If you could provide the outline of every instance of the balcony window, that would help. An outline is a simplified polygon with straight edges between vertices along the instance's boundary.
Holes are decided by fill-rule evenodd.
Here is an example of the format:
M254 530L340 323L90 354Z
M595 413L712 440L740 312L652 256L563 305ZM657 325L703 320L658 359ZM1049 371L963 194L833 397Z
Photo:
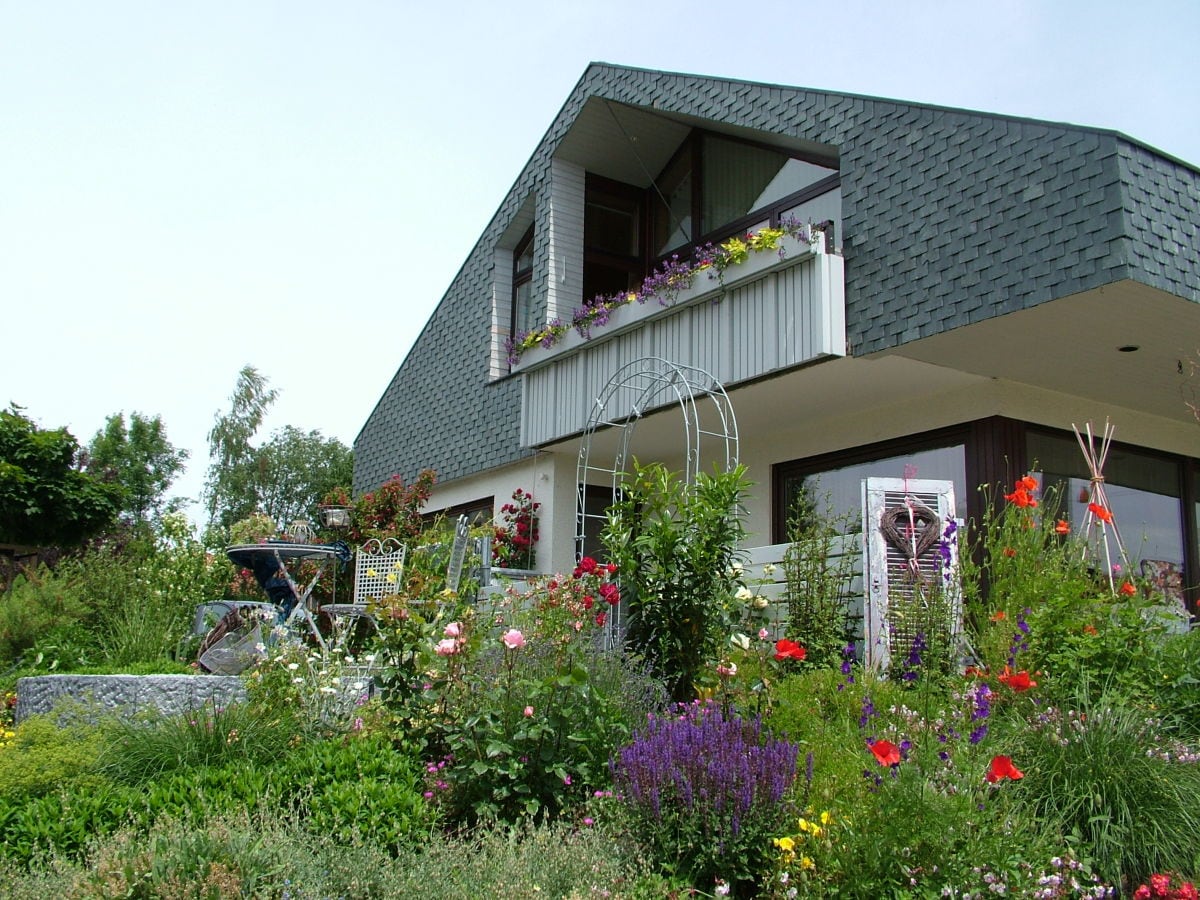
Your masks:
M636 187L590 175L586 187L584 222L584 256L583 297L586 302L599 295L609 295L637 289L646 275L645 251L643 238L644 193Z
M655 254L659 257L693 244L719 239L765 219L775 221L782 210L798 204L806 191L812 190L815 195L836 186L837 167L801 159L780 150L745 141L702 132L693 132L651 187Z

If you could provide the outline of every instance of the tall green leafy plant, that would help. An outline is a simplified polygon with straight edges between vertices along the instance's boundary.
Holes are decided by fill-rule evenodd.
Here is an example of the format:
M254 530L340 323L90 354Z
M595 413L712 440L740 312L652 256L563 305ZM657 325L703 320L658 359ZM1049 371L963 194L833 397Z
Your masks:
M801 501L791 512L788 523L788 548L785 552L783 564L787 588L787 633L803 640L810 666L827 667L841 662L844 649L852 637L850 606L854 555L841 552L843 537L850 529L848 518L833 519L802 495Z
M610 560L620 568L622 589L629 600L630 620L627 637L631 649L646 659L655 673L663 679L673 699L686 702L694 696L694 685L709 660L717 656L730 624L732 598L736 589L738 547L745 535L741 506L749 486L743 465L727 472L699 475L693 486L658 462L643 467L634 461L633 471L624 478L620 499L611 507L602 539Z

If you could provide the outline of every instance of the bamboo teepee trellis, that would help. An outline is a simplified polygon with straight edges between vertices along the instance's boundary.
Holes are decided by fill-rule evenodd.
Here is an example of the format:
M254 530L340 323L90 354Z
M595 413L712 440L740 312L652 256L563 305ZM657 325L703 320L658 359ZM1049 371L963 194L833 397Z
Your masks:
M1090 421L1085 426L1086 440L1077 427L1072 423L1072 428L1090 472L1089 487L1087 491L1087 506L1082 525L1084 540L1083 553L1085 560L1093 544L1093 538L1098 533L1096 543L1102 546L1107 578L1111 588L1115 593L1118 569L1114 568L1113 552L1110 546L1110 533L1118 554L1120 566L1124 569L1128 569L1128 558L1106 492L1103 472L1115 428L1106 420L1098 448Z

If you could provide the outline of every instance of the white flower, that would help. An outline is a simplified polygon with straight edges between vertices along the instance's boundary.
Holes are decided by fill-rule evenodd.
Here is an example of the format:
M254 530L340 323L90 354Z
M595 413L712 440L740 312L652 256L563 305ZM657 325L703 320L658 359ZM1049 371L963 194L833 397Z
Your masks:
M748 650L750 646L750 639L747 635L740 633L736 633L729 638L731 644L743 650Z
M766 577L770 577L774 575L777 569L775 564L767 563L763 568L763 575Z
M722 880L718 880L714 892L716 896L728 896L730 892L730 885L726 882Z
M740 586L735 595L735 599L744 602L749 601L754 596L752 591L747 586Z
M757 609L765 609L769 604L769 599L761 595L756 595L753 600L752 606Z
M304 679L300 677L297 677L292 679L292 683L295 684L302 684L304 683Z
M295 671L299 668L299 664L295 662L290 662L287 667L291 671Z
M735 561L730 566L727 573L732 577L740 577L743 573L743 567L741 562Z
M333 687L327 686L323 686L318 690L322 693L329 694L333 694L337 692Z

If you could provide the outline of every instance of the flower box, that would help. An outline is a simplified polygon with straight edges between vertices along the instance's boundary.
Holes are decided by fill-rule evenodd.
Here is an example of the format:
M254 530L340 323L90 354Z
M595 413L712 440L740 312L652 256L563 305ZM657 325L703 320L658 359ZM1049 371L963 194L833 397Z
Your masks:
M728 266L719 278L715 268L700 270L693 276L691 284L683 289L666 306L653 296L643 301L637 300L612 309L609 313L607 324L595 327L587 338L574 328L558 338L551 347L536 346L526 350L512 368L513 373L526 372L544 366L556 358L573 352L585 344L607 340L641 326L649 321L670 315L682 308L702 302L716 300L732 288L809 259L821 250L821 241L811 243L786 234L780 240L776 249L751 253L744 262Z

